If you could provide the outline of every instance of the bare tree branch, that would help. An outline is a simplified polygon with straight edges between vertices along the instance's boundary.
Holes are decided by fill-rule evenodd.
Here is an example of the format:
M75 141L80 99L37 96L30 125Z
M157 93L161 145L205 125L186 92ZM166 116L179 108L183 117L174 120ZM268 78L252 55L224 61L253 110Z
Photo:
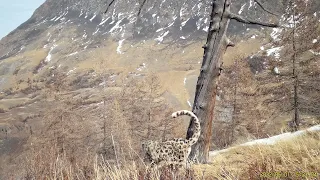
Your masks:
M140 5L137 16L139 17L142 9L146 1L147 0L142 0L142 3Z
M228 17L231 19L233 19L239 22L247 24L253 24L262 26L271 27L279 27L279 25L277 24L270 23L260 22L252 20L250 20L242 16L232 13L230 13Z
M107 8L104 13L108 13L107 12L109 8L114 2L116 0L112 0L107 7Z
M264 11L270 14L275 16L279 16L279 14L274 13L264 7L262 3L258 0L254 0Z

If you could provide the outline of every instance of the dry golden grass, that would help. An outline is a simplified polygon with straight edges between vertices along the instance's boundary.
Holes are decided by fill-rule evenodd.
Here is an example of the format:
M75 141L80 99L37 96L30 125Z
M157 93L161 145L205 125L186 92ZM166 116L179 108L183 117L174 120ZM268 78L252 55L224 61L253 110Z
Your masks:
M28 98L16 98L14 99L4 99L0 100L0 108L7 109L7 110L14 107L20 106L25 104L29 101L31 100Z
M83 155L82 161L75 163L65 154L60 154L53 148L39 152L34 152L33 158L28 158L28 165L23 178L30 179L89 179L100 180L104 179L117 180L164 179L162 180L194 179L199 180L206 179L228 179L232 180L237 179L315 179L319 178L320 166L320 132L308 132L306 134L290 140L279 142L273 145L238 146L213 157L210 164L202 165L194 165L191 170L187 171L182 170L176 171L167 169L153 170L147 168L141 159L136 161L123 161L118 164L116 160L112 161L107 161L97 156Z
M188 97L189 99L189 95L187 91L184 87L184 79L187 73L186 71L168 71L170 72L159 73L157 74L161 82L163 89L163 91L166 90L172 94L173 96L177 98L183 107L184 108L188 108L187 103L186 104Z
M130 160L121 162L117 160L106 160L102 157L89 154L83 154L81 161L76 161L68 156L66 153L59 153L58 146L51 146L53 147L44 148L39 151L32 151L26 159L19 166L24 170L17 172L11 172L10 177L14 177L20 179L29 179L64 180L78 179L85 180L91 179L94 180L135 180L146 179L150 180L163 179L171 179L182 180L187 179L192 176L192 171L176 170L174 171L167 168L161 170L148 168L143 162L142 158L135 162Z
M194 167L196 176L199 177L203 174L205 179L275 179L280 177L285 180L285 176L289 176L289 179L317 179L320 175L320 132L308 132L308 133L294 139L280 142L274 145L239 146L217 155L212 158L212 163L208 165L198 165ZM285 171L288 174L284 174Z

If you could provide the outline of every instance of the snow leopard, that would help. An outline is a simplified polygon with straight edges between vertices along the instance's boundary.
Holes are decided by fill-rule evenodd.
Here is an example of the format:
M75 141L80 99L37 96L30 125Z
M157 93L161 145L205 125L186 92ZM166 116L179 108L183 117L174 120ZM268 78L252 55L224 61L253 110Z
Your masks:
M176 138L166 141L161 142L157 141L153 141L149 140L143 143L142 142L142 146L146 156L146 160L150 162L152 168L156 166L160 167L172 165L172 166L187 167L190 165L188 158L191 151L191 146L197 142L199 138L201 129L199 120L196 115L192 112L187 110L182 110L173 113L171 117L175 118L182 115L187 115L191 117L194 122L195 128L192 136L190 139Z

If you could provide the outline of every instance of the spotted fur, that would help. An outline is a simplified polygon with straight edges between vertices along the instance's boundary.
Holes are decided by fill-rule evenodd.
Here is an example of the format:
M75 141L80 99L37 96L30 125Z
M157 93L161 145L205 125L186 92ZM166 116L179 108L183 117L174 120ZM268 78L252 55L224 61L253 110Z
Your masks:
M152 167L156 166L160 167L168 165L188 166L188 158L191 151L191 146L197 142L199 138L201 129L200 128L200 123L197 117L193 112L186 110L181 110L183 111L178 111L172 114L172 117L175 118L182 115L187 115L191 117L194 122L195 126L194 133L190 139L177 138L163 142L153 141L150 140L142 143L143 149L146 155L146 159L150 162Z

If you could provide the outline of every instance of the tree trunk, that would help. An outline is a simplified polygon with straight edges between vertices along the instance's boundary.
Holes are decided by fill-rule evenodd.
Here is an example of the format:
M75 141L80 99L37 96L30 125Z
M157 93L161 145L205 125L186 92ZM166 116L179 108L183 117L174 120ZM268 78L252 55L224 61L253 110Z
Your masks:
M293 26L292 41L293 54L292 59L293 70L294 86L294 112L293 125L294 131L297 131L299 127L300 122L299 117L299 112L298 95L298 85L299 87L298 80L298 74L296 70L296 66L297 54L295 37L296 35L296 14L295 7L293 7L293 17L292 15L293 20L294 28Z
M196 87L195 97L192 111L197 115L200 120L201 126L201 134L198 141L192 148L191 153L189 157L191 160L195 160L201 163L206 163L208 160L209 152L209 148L211 140L212 132L212 124L214 116L214 110L216 98L216 91L220 73L221 69L220 65L222 55L225 51L228 45L232 45L226 37L226 32L229 23L230 7L231 0L213 0L211 18L207 40L206 44L203 46L204 50L204 54L201 68ZM194 125L193 121L191 121L188 130L187 134L187 138L191 137L193 133Z
M228 46L235 46L227 37L226 34L230 19L232 19L245 24L251 24L269 27L279 27L278 23L274 24L275 23L260 22L248 19L237 14L230 12L231 0L212 0L212 10L210 18L210 25L206 44L203 46L204 52L202 64L196 87L195 97L192 111L197 115L200 120L201 128L201 133L198 142L193 146L189 157L191 160L195 160L201 163L207 163L209 155L209 147L211 143L212 129L212 124L214 116L214 111L216 96L217 85L219 80L219 76L222 69L221 57ZM194 124L191 120L187 134L187 140L193 135ZM263 7L261 3L259 5Z

